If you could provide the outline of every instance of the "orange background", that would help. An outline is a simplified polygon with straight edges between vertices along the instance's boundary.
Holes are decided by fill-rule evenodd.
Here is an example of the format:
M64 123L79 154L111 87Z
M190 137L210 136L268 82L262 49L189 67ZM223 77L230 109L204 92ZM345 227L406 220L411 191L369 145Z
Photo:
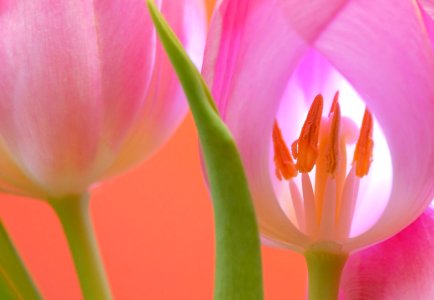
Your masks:
M171 140L158 153L135 169L93 190L91 206L94 223L100 247L115 299L127 300L152 299L164 300L175 299L199 300L212 298L214 251L212 205L202 177L198 156L198 143L192 119L189 115ZM0 199L0 215L45 298L49 300L72 300L81 299L79 287L70 255L58 221L48 206L41 201L3 195ZM306 271L303 258L293 251L263 247L263 264L266 299L272 300L295 299L305 299Z

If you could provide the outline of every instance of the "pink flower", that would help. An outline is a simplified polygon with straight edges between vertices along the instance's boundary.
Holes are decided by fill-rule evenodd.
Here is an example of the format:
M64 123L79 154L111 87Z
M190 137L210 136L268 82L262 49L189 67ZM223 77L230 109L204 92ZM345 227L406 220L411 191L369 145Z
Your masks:
M320 0L316 1L284 0L222 0L217 8L211 24L205 56L203 74L212 91L222 117L230 129L238 145L247 174L263 239L271 244L303 252L319 245L331 251L349 253L390 237L416 219L426 208L434 195L434 135L434 53L420 8L415 1L369 1ZM338 101L332 104L338 90Z
M3 1L0 5L0 92L0 190L39 197L60 197L72 194L81 194L93 183L124 170L148 156L168 138L185 114L186 106L181 89L161 46L157 44L156 35L144 1L136 0L91 1L83 0L74 1L26 0L22 1ZM203 1L160 1L161 8L186 47L199 64L203 47L206 22Z

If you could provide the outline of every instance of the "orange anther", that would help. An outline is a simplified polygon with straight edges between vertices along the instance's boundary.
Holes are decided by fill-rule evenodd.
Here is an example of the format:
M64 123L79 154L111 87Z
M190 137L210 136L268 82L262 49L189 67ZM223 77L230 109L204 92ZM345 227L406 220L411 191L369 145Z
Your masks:
M291 156L286 144L284 140L280 129L276 120L273 127L273 133L272 133L274 148L274 160L276 168L276 175L279 180L282 180L282 176L287 180L297 175L297 170Z
M320 127L321 120L323 108L323 98L321 95L317 95L314 100L311 106L309 111L305 122L302 128L300 136L298 140L292 146L293 154L297 159L297 167L300 172L310 172L314 166L318 155L318 142Z
M339 147L339 141L340 121L341 119L340 106L335 95L336 103L334 99L332 107L333 110L330 115L332 119L331 121L330 128L329 138L326 156L326 172L331 174L335 173L338 163Z
M338 104L339 96L339 91L337 91L334 96L332 104L330 108L329 114L328 116L330 117L334 111L337 104Z
M294 158L295 159L299 158L298 157L298 148L297 150L298 143L298 139L294 141L291 145L291 151Z
M366 108L364 115L360 132L359 138L357 142L353 161L356 165L356 174L358 177L362 177L368 174L371 162L372 162L372 156L374 143L372 138L373 130L373 119L371 114Z

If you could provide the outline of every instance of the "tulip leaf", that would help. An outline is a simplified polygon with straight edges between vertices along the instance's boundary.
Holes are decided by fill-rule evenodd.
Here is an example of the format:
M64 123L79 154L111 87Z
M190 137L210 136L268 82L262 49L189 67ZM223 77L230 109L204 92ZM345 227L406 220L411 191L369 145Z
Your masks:
M260 244L256 220L247 181L235 142L226 126L220 118L210 93L200 74L184 50L181 44L151 0L147 0L149 9L161 41L177 73L189 103L197 128L205 164L214 207L216 243L216 262L214 296L214 300L234 300L238 299L254 300L263 298L260 250Z
M0 220L0 299L17 299L17 300L21 299L38 300L42 299L40 294L27 271L8 234L2 222Z

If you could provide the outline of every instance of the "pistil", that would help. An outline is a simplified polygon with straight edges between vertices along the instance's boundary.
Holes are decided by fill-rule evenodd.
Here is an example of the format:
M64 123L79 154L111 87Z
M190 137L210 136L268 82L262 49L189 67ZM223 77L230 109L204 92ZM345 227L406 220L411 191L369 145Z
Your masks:
M341 121L340 106L336 96L330 113L328 118L324 118L322 124L324 128L321 129L319 150L319 154L316 166L315 179L315 197L317 212L317 218L320 229L320 236L332 238L335 234L335 219L338 200L340 193L339 189L341 185L337 178L342 178L342 176L336 176L337 170L342 171L342 167L338 169L338 164L340 164L340 151L339 143L342 138L340 127ZM344 147L343 152L346 152Z

